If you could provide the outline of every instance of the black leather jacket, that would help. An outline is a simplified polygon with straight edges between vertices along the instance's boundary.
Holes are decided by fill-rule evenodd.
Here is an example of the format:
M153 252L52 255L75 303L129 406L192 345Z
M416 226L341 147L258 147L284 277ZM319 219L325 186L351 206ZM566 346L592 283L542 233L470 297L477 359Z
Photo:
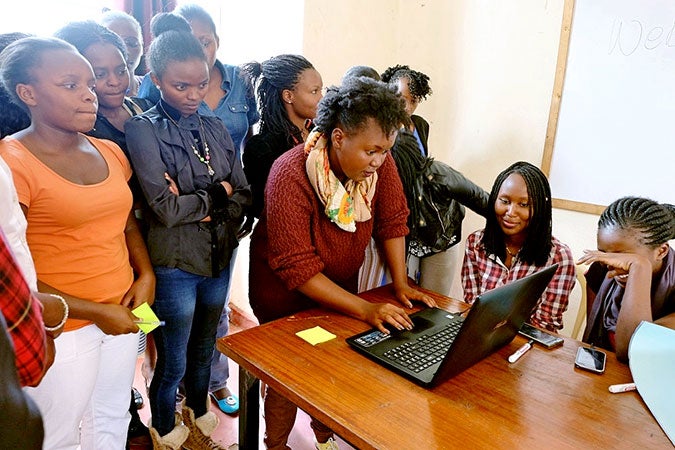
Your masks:
M410 233L408 237L409 251L416 256L422 256L447 250L461 240L461 224L465 214L464 205L485 218L488 213L488 193L447 164L420 155L415 137L408 132L400 132L393 150L393 155L401 176L411 212L408 222Z

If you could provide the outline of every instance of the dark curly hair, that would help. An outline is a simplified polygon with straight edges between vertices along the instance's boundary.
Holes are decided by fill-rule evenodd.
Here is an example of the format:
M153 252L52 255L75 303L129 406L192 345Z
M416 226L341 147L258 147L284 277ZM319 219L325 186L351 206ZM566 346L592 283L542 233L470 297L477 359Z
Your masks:
M172 61L184 62L195 58L207 62L206 56L199 41L192 35L190 26L184 18L175 14L169 13L161 13L153 17L151 24L152 32L155 37L152 41L148 51L147 60L150 70L160 80L163 76L169 63Z
M266 132L285 135L289 138L289 143L293 143L293 136L298 141L302 141L301 130L290 121L282 99L282 91L295 89L302 73L310 69L314 69L313 65L303 56L291 54L283 54L269 59L261 63L253 62L245 64L242 68L250 77L256 87L257 101L260 114L260 132Z
M365 124L368 118L373 118L385 134L389 135L400 128L404 124L408 123L409 119L404 109L404 101L397 93L393 86L364 77L349 78L339 87L331 86L317 107L317 116L314 121L315 127L329 137L338 124L345 132L354 132L360 130Z
M401 79L408 79L408 87L411 95L415 100L419 102L426 99L432 92L429 83L430 78L425 74L421 72L413 70L408 65L398 65L388 68L382 73L381 80L386 83L394 83Z
M675 206L668 204L661 204L650 199L639 197L623 197L610 204L601 214L598 224L599 229L617 228L623 230L635 230L641 232L640 242L647 247L654 248L675 238Z
M102 25L91 20L79 21L69 23L57 31L54 36L72 44L77 49L80 54L84 54L90 46L97 43L114 45L121 53L125 62L127 59L127 50L123 40L114 32Z
M10 95L0 83L0 111L3 111L0 115L0 139L17 132L28 127L31 122L30 117L26 112L24 108L14 103ZM0 34L0 52L13 42L25 37L31 36L29 34L15 32L17 33L10 33Z
M494 183L489 197L488 204L492 211L487 217L482 244L488 254L493 254L504 260L506 256L506 249L503 232L497 220L494 208L501 187L507 177L514 173L521 175L525 182L530 203L530 217L527 229L527 236L518 256L525 263L541 267L546 264L552 247L552 209L550 185L544 173L537 167L527 162L521 161L513 164L499 174Z

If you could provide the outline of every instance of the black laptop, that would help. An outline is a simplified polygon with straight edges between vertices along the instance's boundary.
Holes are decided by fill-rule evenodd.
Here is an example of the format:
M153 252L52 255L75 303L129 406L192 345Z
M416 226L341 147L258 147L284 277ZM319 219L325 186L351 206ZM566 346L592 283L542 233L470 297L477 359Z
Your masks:
M480 295L476 299L466 317L437 308L428 308L410 315L415 328L410 331L393 331L389 336L374 328L346 339L349 345L384 366L406 377L423 386L429 387L451 378L477 363L513 340L523 323L529 319L534 308L558 267L554 265Z

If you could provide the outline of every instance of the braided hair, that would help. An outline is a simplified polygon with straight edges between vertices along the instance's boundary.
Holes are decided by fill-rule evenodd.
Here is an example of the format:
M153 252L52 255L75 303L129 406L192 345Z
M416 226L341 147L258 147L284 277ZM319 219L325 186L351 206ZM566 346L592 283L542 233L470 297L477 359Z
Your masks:
M327 136L331 135L334 129L339 126L346 132L352 132L360 130L369 118L373 118L386 135L390 135L400 128L402 124L407 124L409 119L404 109L404 101L397 93L395 87L365 77L347 78L340 87L333 86L329 88L317 107L317 115L314 121L316 128Z
M430 78L426 74L412 69L406 65L398 65L388 68L382 73L381 80L386 83L394 83L401 79L408 79L408 88L411 95L418 103L424 100L432 93L429 83Z
M283 90L292 90L296 87L303 72L315 68L304 56L289 54L283 54L269 59L261 63L253 62L243 65L244 72L248 74L256 88L258 108L260 112L260 133L278 134L286 136L290 144L302 141L301 130L289 120L282 98Z
M420 203L416 196L414 187L416 182L424 171L433 161L434 159L423 156L419 150L417 141L414 135L408 131L401 129L398 134L391 153L394 160L402 182L404 192L410 212L408 219L408 227L412 230L417 228L417 224L412 220L421 216L419 205Z
M518 256L524 263L539 266L544 266L548 259L552 246L552 209L550 185L544 173L537 167L527 162L521 161L515 163L500 173L496 179L489 197L488 204L493 208L496 203L498 195L502 185L508 176L515 173L521 175L526 184L529 200L530 217L525 241ZM503 232L497 220L496 213L488 214L482 244L488 254L493 254L504 260L506 256L506 250Z
M610 204L602 213L597 226L603 229L614 228L625 230L636 230L641 233L640 242L647 247L654 248L675 238L675 206L668 204L662 204L646 198L638 197L623 197Z

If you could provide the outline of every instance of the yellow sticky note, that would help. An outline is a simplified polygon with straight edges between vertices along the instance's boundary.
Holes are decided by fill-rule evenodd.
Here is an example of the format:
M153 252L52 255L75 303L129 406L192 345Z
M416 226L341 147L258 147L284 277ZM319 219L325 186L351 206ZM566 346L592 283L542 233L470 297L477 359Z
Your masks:
M159 326L164 324L158 318L154 312L147 303L144 303L132 310L132 312L139 320L136 322L138 326L144 333L148 334L152 331Z
M308 342L312 345L316 345L336 338L336 335L333 334L318 326L304 330L296 333L297 336Z

